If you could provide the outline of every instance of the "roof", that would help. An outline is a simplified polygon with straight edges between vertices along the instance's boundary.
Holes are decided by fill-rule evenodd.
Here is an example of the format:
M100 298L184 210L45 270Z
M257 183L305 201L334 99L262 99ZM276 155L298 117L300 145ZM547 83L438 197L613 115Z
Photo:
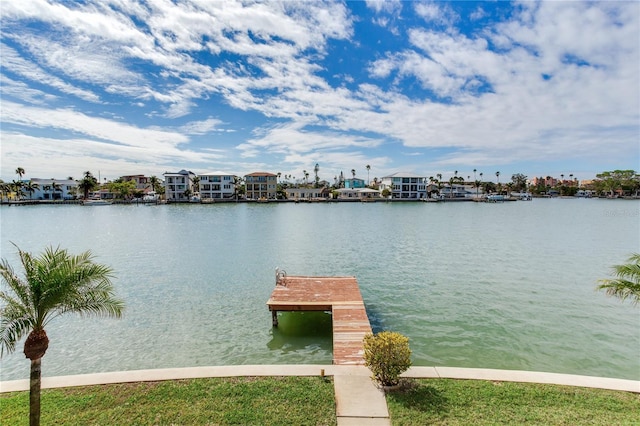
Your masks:
M277 177L277 175L272 173L266 172L255 172L247 174L244 176L264 176Z
M201 173L197 176L237 176L236 174L228 172L216 171L214 172L209 172Z
M166 172L162 175L196 175L192 172L190 171L187 171L183 169L178 172Z
M398 177L403 178L425 178L425 176L419 175L413 173L403 172L399 172L386 176L384 176L383 179L388 178Z

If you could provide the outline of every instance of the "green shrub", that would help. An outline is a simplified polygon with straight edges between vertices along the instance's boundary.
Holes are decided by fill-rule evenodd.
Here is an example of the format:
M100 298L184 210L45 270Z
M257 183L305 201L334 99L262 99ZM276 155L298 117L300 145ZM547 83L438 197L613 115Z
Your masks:
M366 335L364 339L364 355L365 365L372 371L374 379L384 386L392 386L399 384L399 376L411 366L411 351L409 347L409 339L401 334L396 332L384 331L379 333Z

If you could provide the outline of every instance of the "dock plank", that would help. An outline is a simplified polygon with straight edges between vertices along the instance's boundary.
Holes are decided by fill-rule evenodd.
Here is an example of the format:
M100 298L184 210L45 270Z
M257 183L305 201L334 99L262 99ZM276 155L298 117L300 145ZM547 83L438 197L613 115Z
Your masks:
M274 316L274 325L277 324L277 311L332 311L333 341L333 364L340 365L364 365L363 353L364 355L363 339L366 334L371 332L371 327L357 281L355 277L320 277L298 276L283 276L278 282L267 302L267 306Z

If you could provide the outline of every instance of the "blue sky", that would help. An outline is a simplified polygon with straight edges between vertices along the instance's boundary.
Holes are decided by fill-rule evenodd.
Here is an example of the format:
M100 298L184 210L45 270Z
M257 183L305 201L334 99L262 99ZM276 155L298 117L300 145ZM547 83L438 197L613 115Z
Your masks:
M366 178L369 164L371 179L400 171L447 178L457 170L461 176L473 176L473 168L488 178L500 170L502 182L516 172L530 177L562 174L587 179L604 170L640 168L640 2L331 2L295 2L167 1L96 0L90 1L1 0L1 179L16 180L15 167L24 167L27 177L79 178L85 170L109 179L128 174L156 175L185 168L200 173L223 170L241 175L257 170L301 177L318 162L320 178L330 180L341 172Z

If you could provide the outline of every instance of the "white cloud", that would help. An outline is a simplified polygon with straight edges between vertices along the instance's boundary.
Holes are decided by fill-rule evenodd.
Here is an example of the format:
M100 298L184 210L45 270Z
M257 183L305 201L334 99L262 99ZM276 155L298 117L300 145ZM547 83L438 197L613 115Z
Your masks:
M210 118L205 120L193 122L190 122L180 127L183 133L194 135L201 135L209 133L217 129L223 122L217 119Z
M422 17L427 22L447 26L452 26L459 18L458 14L453 11L446 3L434 2L416 2L414 8L418 16Z
M398 0L366 0L367 7L373 10L377 13L398 14L402 8L402 1Z
M28 61L19 55L14 49L3 43L0 46L2 53L2 66L5 70L26 78L34 82L47 85L64 93L69 94L88 101L95 102L100 102L99 96L88 90L77 87L67 83L63 80L46 72L36 64Z
M5 98L9 96L15 99L19 99L25 102L33 104L43 105L53 101L58 97L32 88L23 82L14 80L0 73L0 94Z
M144 129L120 122L108 119L92 117L80 112L66 109L60 110L55 110L24 106L13 102L3 102L2 122L37 128L54 128L69 131L116 144L127 145L127 146L154 149L173 148L188 142L188 138L180 133L153 129Z

